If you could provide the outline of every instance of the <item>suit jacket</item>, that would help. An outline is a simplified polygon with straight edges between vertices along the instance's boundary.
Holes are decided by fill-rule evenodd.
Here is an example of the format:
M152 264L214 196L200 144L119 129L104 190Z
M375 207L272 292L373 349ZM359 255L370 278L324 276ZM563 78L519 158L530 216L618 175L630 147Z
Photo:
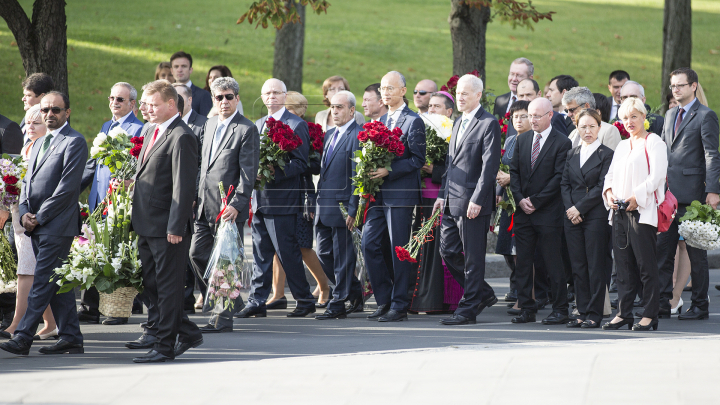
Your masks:
M91 159L86 163L81 186L82 191L90 185L91 189L88 198L89 211L92 212L105 197L111 178L111 172L107 166L97 163L97 159ZM132 112L125 121L119 126L132 137L140 136L143 126L143 124ZM112 124L112 120L103 123L100 132L107 134L110 132L110 127Z
M400 139L406 147L402 156L396 156L391 163L391 172L386 176L378 194L379 194L385 206L412 206L421 203L421 185L420 170L425 163L426 149L426 138L424 121L406 105L402 110L395 126L401 128L403 134ZM379 118L383 124L387 124L388 113Z
M317 188L317 199L315 219L315 225L321 220L324 225L332 227L345 227L345 222L339 209L339 203L342 202L347 210L349 215L353 217L357 215L359 196L353 195L354 189L351 178L355 173L356 162L353 160L355 152L361 149L357 136L362 129L356 122L349 126L347 131L336 144L331 155L327 156L329 146L331 141L337 132L337 128L332 128L325 136L324 149Z
M133 197L132 228L141 237L165 237L169 234L187 237L192 226L192 207L195 195L195 181L197 174L197 140L191 129L177 116L164 133L159 133L153 146L143 161L143 156L150 143L150 137L146 138L141 151L135 178Z
M668 186L680 204L690 204L694 199L704 202L706 193L720 193L720 155L718 151L719 137L720 132L716 113L696 100L690 110L685 112L682 122L675 135L675 121L678 111L678 107L669 110L666 115L663 132L661 137L667 145L668 170L667 168Z
M199 114L194 110L192 110L188 119L187 125L191 128L193 132L199 140L199 145L201 146L203 141L204 133L204 128L205 124L208 120L208 117Z
M24 135L19 125L13 121L2 115L0 115L0 156L4 153L11 154L18 154L20 153L24 143Z
M454 125L446 160L447 168L444 177L440 195L445 199L451 215L456 216L465 216L470 201L483 207L478 215L490 215L494 208L496 177L499 168L501 155L501 140L500 127L495 117L480 107L476 114L469 122L459 145L455 146L462 116L458 117Z
M493 114L497 117L503 117L506 113L510 99L513 93L509 92L504 94L503 94L496 97L494 106L493 110Z
M557 115L561 118L562 118L566 131L566 136L574 130L576 129L576 127L573 121L570 117L566 115L562 115L561 113L554 113L553 116Z
M605 145L614 151L617 146L622 139L620 135L619 130L613 125L609 124L605 122L601 122L600 131L599 129L598 138L604 146ZM569 139L571 140L573 148L578 146L581 141L579 137L577 128L569 135Z
M610 148L601 144L596 151L590 155L584 165L580 167L580 145L568 151L566 163L561 182L561 192L565 210L575 206L582 216L583 220L596 219L607 220L608 214L603 202L602 195L605 177L610 167L614 151Z
M663 116L656 114L649 113L647 116L647 120L649 121L650 125L648 132L654 133L658 135L662 134L663 129L665 120ZM649 107L647 110L650 111Z
M194 83L191 85L192 99L192 109L200 115L207 117L208 113L209 113L213 106L212 98L211 94L207 91L203 89L198 87Z
M290 160L286 162L284 170L280 170L277 166L275 172L275 179L266 183L264 190L255 190L255 205L253 209L269 215L290 215L300 213L301 204L301 178L308 166L309 147L310 143L308 125L303 119L285 110L280 120L287 125L300 137L302 144L287 155ZM255 122L260 134L264 132L264 125L269 116L265 116Z
M535 165L531 170L531 150L535 135L532 130L519 135L516 144L510 167L511 182L510 187L516 203L528 196L536 211L529 215L525 214L523 210L518 207L515 213L515 221L532 223L533 225L556 226L563 226L564 212L560 190L560 185L565 166L568 151L571 147L571 141L556 130L552 129L537 158Z
M30 234L36 235L71 236L79 235L81 223L78 201L80 193L80 183L88 153L87 143L84 136L67 125L52 139L48 148L41 160L37 161L38 154L43 143L44 137L35 142L31 150L27 173L23 180L19 206L20 217L27 213L34 213L39 224Z
M252 122L238 112L230 122L214 156L210 156L213 142L209 139L202 147L202 164L200 169L198 193L195 218L199 219L202 212L209 224L214 224L217 216L222 208L222 203L218 185L221 181L227 194L231 184L234 188L234 192L228 200L228 205L239 211L236 221L240 228L242 222L247 220L249 215L249 204L258 171L259 153L259 137L258 130ZM220 119L218 115L207 120L205 128L209 133L214 134Z

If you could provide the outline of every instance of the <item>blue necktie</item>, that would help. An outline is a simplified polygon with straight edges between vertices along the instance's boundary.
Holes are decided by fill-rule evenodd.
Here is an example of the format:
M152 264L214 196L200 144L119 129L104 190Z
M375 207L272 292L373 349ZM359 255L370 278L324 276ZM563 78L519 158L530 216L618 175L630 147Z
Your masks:
M335 142L339 134L339 130L336 130L335 133L330 141L330 144L328 148L327 152L325 156L325 163L327 166L327 163L333 152L334 148Z
M393 121L391 117L388 117L387 124L387 128L391 130L394 128L392 128L393 122Z
M113 129L119 125L119 121L116 121L112 122L108 131L108 133L112 131Z

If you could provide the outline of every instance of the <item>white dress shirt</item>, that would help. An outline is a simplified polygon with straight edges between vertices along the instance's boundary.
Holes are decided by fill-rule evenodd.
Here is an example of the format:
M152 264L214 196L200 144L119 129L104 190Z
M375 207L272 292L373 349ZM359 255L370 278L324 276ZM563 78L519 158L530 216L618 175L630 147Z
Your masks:
M552 126L549 126L548 128L540 133L542 136L540 139L539 144L538 157L543 147L543 146L547 140L547 139L549 135L552 130ZM531 148L530 158L532 159L532 150L537 136L537 132L533 131L533 139L530 146Z
M516 94L511 92L511 95L508 101L508 104L506 110L506 114L509 112L512 105L518 99ZM514 101L513 99L514 97Z
M612 120L616 118L619 119L619 117L617 116L620 105L615 101L614 97L611 97L612 101L611 112L610 116L610 120Z
M657 227L657 207L665 199L665 182L668 164L667 155L667 146L658 135L650 133L646 138L644 144L641 140L632 145L630 139L623 140L618 145L614 153L612 162L605 179L602 195L606 208L610 209L610 203L607 199L606 193L609 188L617 200L627 200L635 195L640 216L640 223ZM613 211L609 211L609 221L612 225ZM650 169L648 174L648 157ZM647 147L647 158L645 153ZM655 200L657 195L657 205Z
M162 136L165 132L169 126L179 115L179 113L176 113L176 114L166 121L162 123L158 126L158 137ZM156 139L155 143L156 141L157 143L157 137Z
M580 150L580 167L582 167L588 159L599 147L602 143L598 137L594 142L589 145L583 143Z
M124 116L117 120L118 124L118 126L121 126L128 118L132 112L132 110L129 112ZM117 121L113 117L111 121L111 125Z
M405 109L406 105L404 102L401 107L400 107L392 113L388 112L388 119L392 119L392 124L390 128L389 126L390 131L394 129L397 123L397 121L400 117L402 111Z
M476 108L469 112L464 112L461 118L460 125L456 138L456 147L459 146L467 130L471 120L476 115L482 105L478 104ZM462 123L467 119L467 124L463 130ZM462 130L462 133L459 131Z
M186 115L182 117L182 119L186 125L187 123L188 125L189 117L192 113L192 109L190 109L190 110Z

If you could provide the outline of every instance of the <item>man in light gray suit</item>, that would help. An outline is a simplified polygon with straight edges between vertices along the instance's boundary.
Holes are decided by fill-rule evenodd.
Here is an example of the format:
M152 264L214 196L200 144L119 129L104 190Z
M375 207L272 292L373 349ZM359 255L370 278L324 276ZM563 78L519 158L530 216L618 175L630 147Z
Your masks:
M49 304L57 321L60 338L56 344L38 350L43 354L84 353L83 340L76 311L75 298L72 291L57 295L59 287L55 282L54 269L60 267L69 254L73 238L80 233L80 212L78 202L83 171L88 155L87 143L83 135L71 128L67 122L70 112L70 103L66 95L58 92L48 92L41 101L41 112L48 131L44 138L34 143L28 164L28 170L23 182L19 208L22 224L31 239L36 259L35 278L28 300L28 308L17 329L13 339L0 345L1 349L17 355L28 355L38 325L43 313Z
M672 280L675 258L675 251L678 241L678 219L684 215L688 205L695 200L708 204L716 209L720 200L720 155L718 151L719 133L718 117L714 111L700 104L695 94L698 84L698 74L690 68L680 68L671 73L670 88L679 105L669 110L666 115L661 138L667 143L668 168L667 173L669 190L674 194L678 201L678 212L669 230L659 234L657 239L660 293L660 316L670 316L673 284ZM692 303L689 309L677 318L683 320L696 320L707 319L709 302L708 297L709 273L707 251L688 246L687 250L691 265L692 291Z
M212 95L219 114L209 119L205 126L208 136L202 150L202 161L195 215L195 232L192 238L190 253L191 258L198 271L205 272L215 239L215 233L219 224L216 219L223 207L218 185L221 181L227 191L231 185L234 189L220 220L227 221L235 221L239 230L242 231L243 223L249 218L249 204L258 170L259 158L259 135L257 127L252 122L237 111L239 86L233 78L223 77L215 80L211 86ZM232 312L225 310L200 330L204 333L233 332ZM242 299L238 297L235 308L242 304Z

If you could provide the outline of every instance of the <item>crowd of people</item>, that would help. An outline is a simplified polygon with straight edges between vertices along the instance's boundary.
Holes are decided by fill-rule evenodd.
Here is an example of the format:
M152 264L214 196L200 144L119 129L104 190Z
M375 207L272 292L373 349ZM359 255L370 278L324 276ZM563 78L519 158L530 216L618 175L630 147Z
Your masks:
M233 332L233 318L266 317L267 310L287 309L286 282L297 304L287 317L306 317L324 307L317 320L343 319L363 311L370 288L377 305L366 318L383 323L408 320L408 313L444 313L443 325L474 324L481 312L499 301L484 275L490 226L499 230L495 252L504 256L511 271L509 292L504 298L513 324L536 322L536 313L550 304L551 312L541 323L576 328L603 328L642 331L658 329L658 319L676 314L682 321L708 318L708 252L685 245L678 233L678 220L694 199L716 208L720 200L720 166L718 117L707 105L696 71L684 67L671 72L669 108L664 117L653 113L646 103L644 87L620 69L609 74L610 98L581 86L571 75L556 75L541 90L531 61L520 57L510 64L507 93L497 96L492 107L483 104L484 82L472 73L460 77L454 91L439 90L436 81L420 80L411 93L417 112L409 107L408 83L400 72L392 71L365 87L360 106L345 77L332 75L322 84L324 109L314 117L325 133L322 154L309 154L308 99L273 77L263 84L260 95L268 113L254 122L244 116L238 84L227 66L212 66L202 88L192 83L193 56L181 51L156 67L155 80L143 86L140 93L128 82L115 83L108 98L112 119L101 126L105 135L118 126L132 137L144 137L135 175L127 182L133 189L132 228L137 235L144 287L133 306L133 314L149 310L143 334L125 347L150 351L134 359L137 363L166 362L203 343L203 334ZM23 81L24 118L19 125L0 115L0 152L18 154L29 163L18 205L0 212L0 226L11 219L18 262L15 299L2 298L2 350L26 356L34 340L57 339L56 344L39 349L44 354L84 353L80 322L100 323L98 293L93 287L82 292L79 312L72 292L58 294L58 285L47 282L69 253L73 238L80 233L79 195L87 189L90 213L104 200L109 185L120 183L102 163L90 158L85 138L70 126L70 99L53 88L51 76L37 72ZM252 228L252 284L246 302L239 296L233 308L214 315L200 328L186 316L202 309L207 280L203 279L220 221L233 221ZM363 213L352 181L364 123L378 120L390 130L400 129L404 150L390 165L370 173L383 184ZM285 165L259 168L260 145L269 118L285 123L303 142L288 154ZM430 163L426 158L426 116L434 113L454 120L446 158ZM401 259L391 248L406 245L415 231L438 210L442 213L433 238L421 246L417 262ZM666 232L658 233L658 207L663 204L668 186L680 205ZM492 224L497 205L514 199L514 215L502 210L498 224ZM362 252L370 286L358 278L357 254ZM255 187L259 169L275 175L262 190ZM684 313L680 294L691 278L692 299ZM225 203L216 190L219 182L234 188ZM363 217L359 247L353 240L357 215ZM128 318L107 317L102 324L127 324ZM304 271L306 266L318 284L313 292ZM338 207L341 202L348 209L346 218ZM614 303L608 293L617 291Z

